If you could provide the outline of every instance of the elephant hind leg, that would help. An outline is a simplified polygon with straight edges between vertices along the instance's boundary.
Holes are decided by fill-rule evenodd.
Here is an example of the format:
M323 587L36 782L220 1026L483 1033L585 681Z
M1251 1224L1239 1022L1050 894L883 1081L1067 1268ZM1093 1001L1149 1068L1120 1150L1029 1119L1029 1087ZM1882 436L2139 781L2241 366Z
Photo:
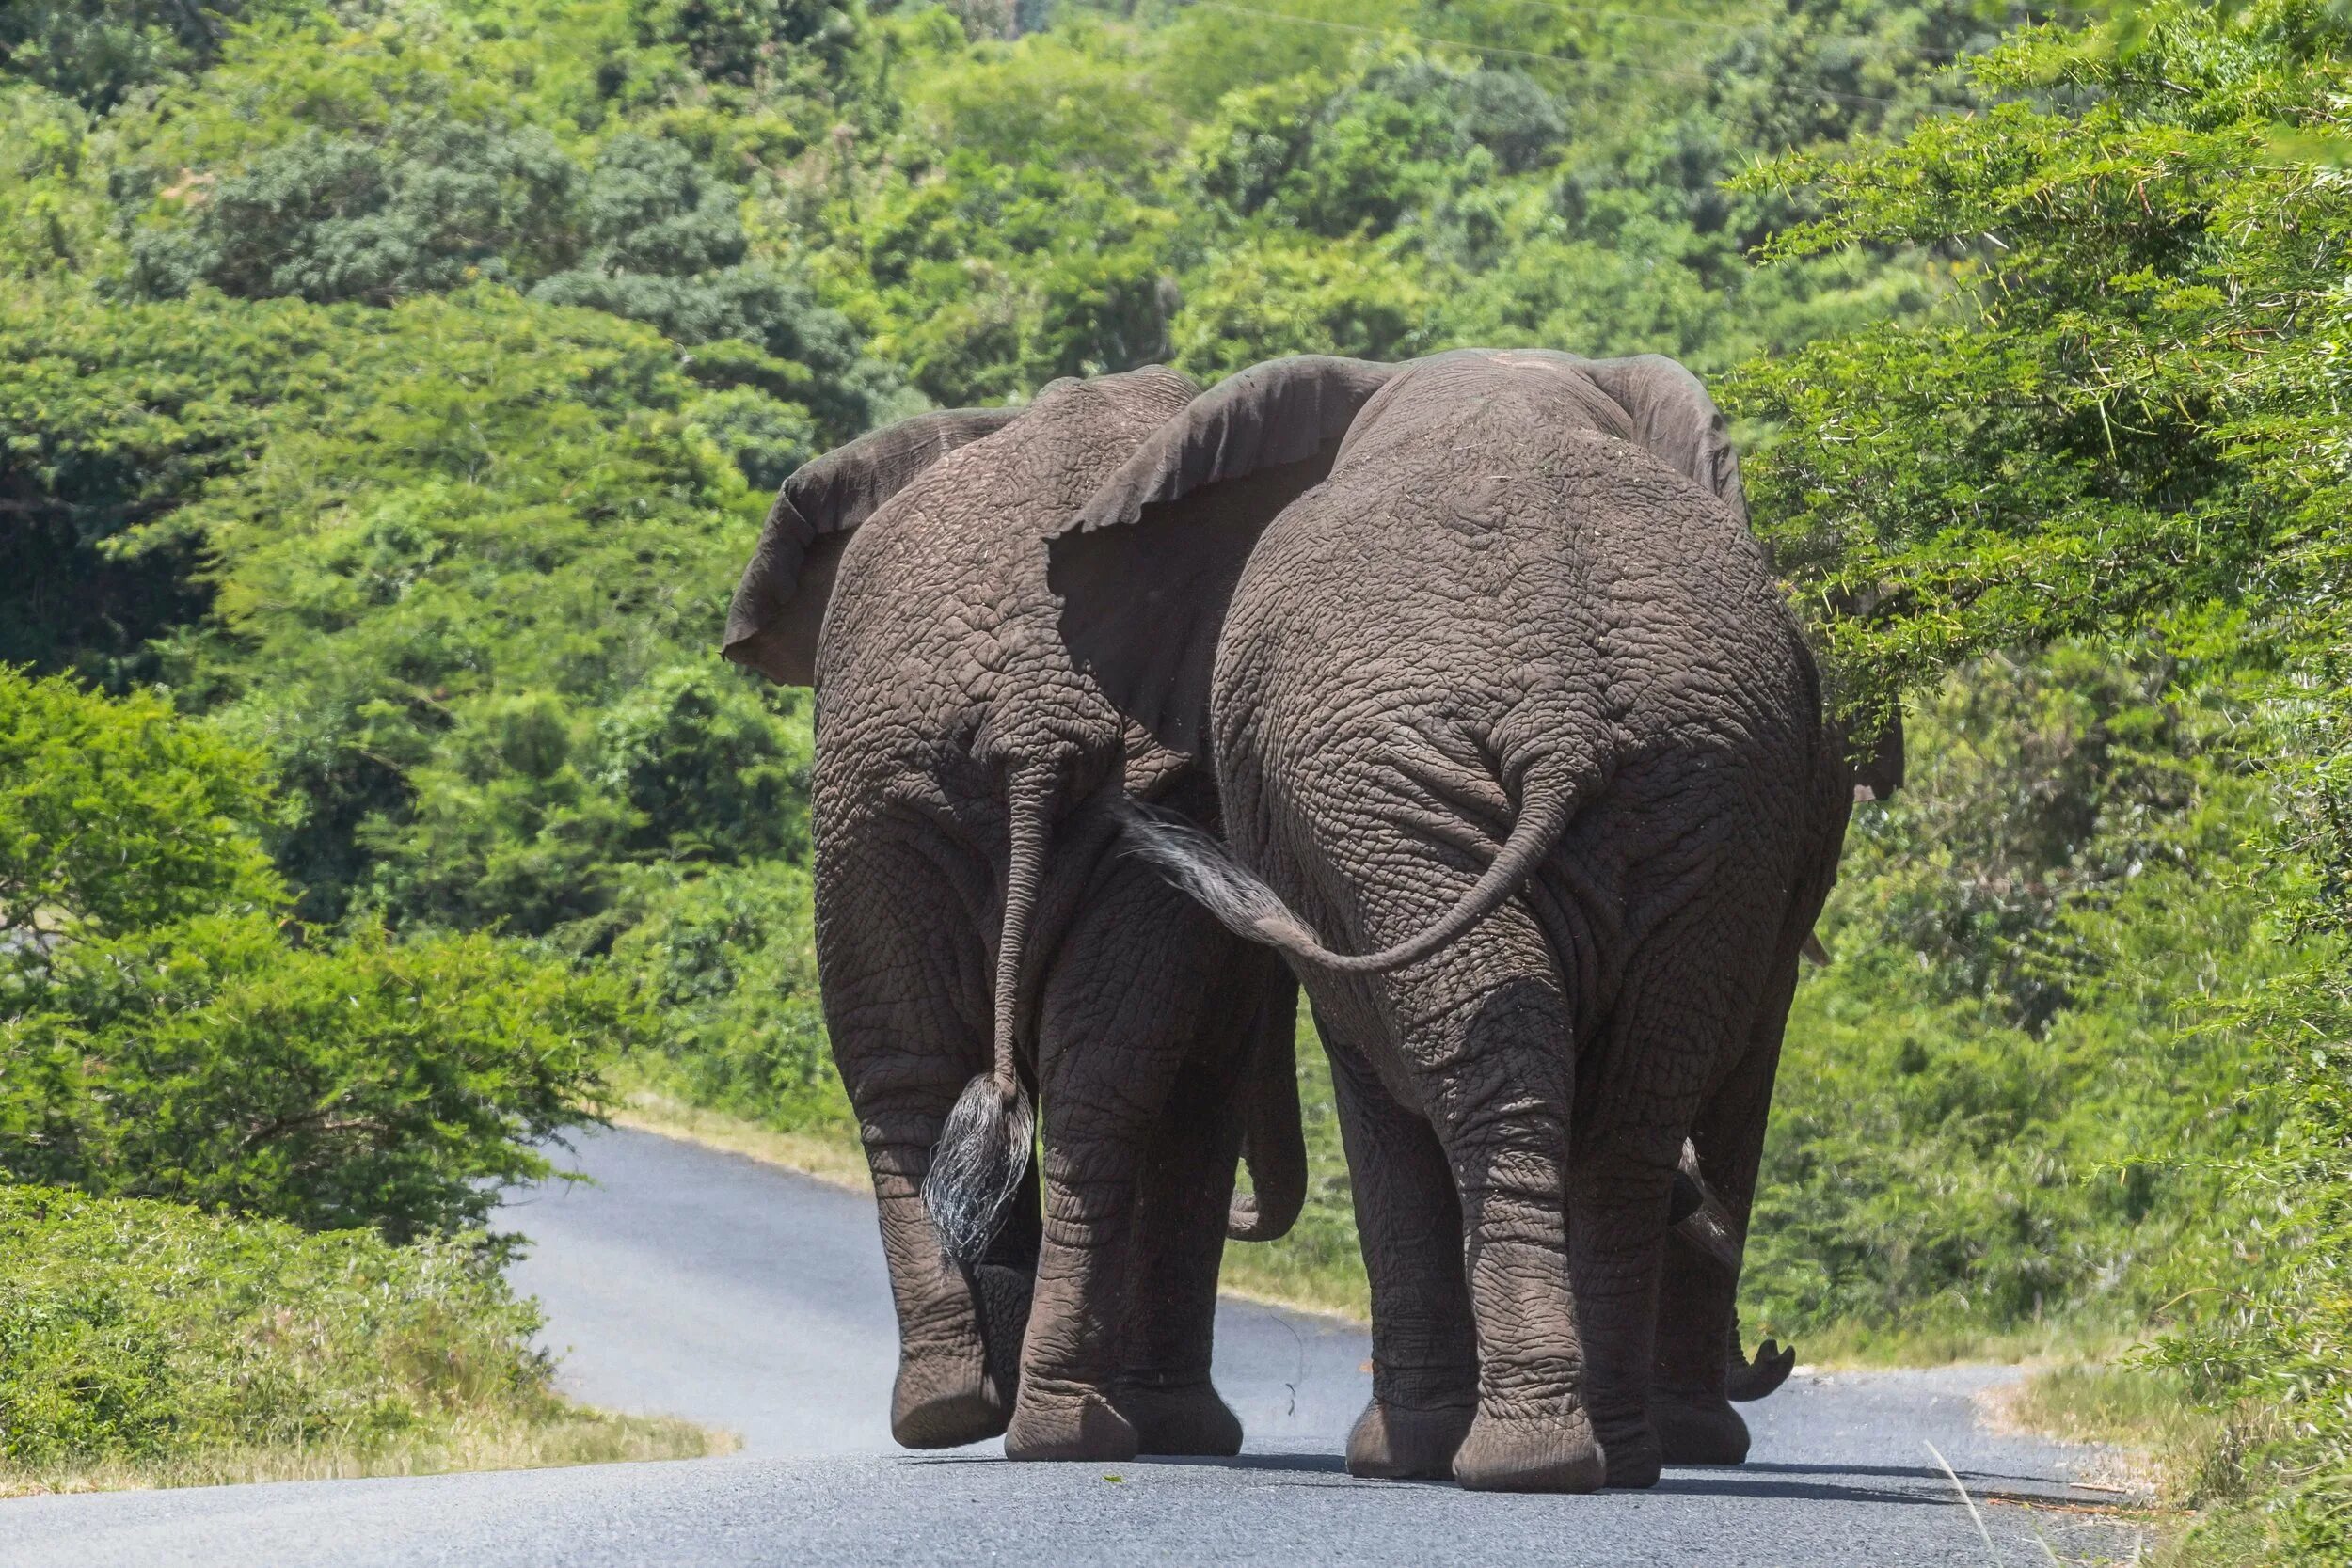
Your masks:
M1167 1217L1157 1233L1173 1250L1162 1267L1186 1275L1174 1312L1152 1332L1160 1344L1136 1354L1172 1383L1199 1382L1166 1416L1165 1442L1225 1442L1209 1409L1207 1323L1238 1145L1237 1124L1197 1127L1178 1092L1205 1040L1242 1037L1256 994L1235 980L1232 941L1146 866L1116 856L1104 863L1041 981L1038 1030L1045 1126L1043 1235L1016 1410L1005 1436L1009 1458L1116 1461L1136 1455L1145 1438L1120 1408L1120 1387L1137 1343L1129 1291L1139 1253L1155 1236L1141 1228L1142 1210ZM1173 1212L1153 1204L1153 1157L1166 1156L1169 1180L1190 1187ZM1232 1061L1191 1092L1231 1110ZM1203 1143L1215 1143L1216 1169L1210 1170Z
M1692 1245L1666 1241L1672 1178L1686 1132L1698 1145L1703 1174L1742 1224L1755 1166L1751 1157L1734 1197L1710 1115L1746 1093L1737 1082L1708 1097L1707 1085L1743 1070L1764 964L1751 956L1770 949L1749 930L1747 906L1727 898L1696 908L1652 937L1628 969L1604 1044L1609 1077L1593 1086L1588 1118L1592 1127L1569 1186L1576 1288L1591 1357L1595 1418L1610 1453L1612 1485L1652 1485L1663 1463L1735 1463L1746 1453L1747 1429L1724 1397L1724 1343L1735 1281ZM1756 1101L1756 1132L1761 1135L1762 1101Z
M1127 1296L1127 1324L1117 1405L1135 1430L1140 1453L1228 1456L1240 1451L1243 1426L1210 1381L1218 1272L1241 1139L1241 1115L1235 1093L1247 1037L1212 1037L1185 1065L1150 1141L1137 1189Z
M1739 1465L1748 1451L1748 1428L1731 1402L1728 1355L1738 1348L1736 1308L1737 1279L1682 1248L1670 1249L1661 1284L1651 1418L1669 1464ZM1745 1052L1700 1110L1691 1132L1702 1169L1745 1240L1785 1026L1797 978L1794 949L1778 960L1751 1028Z
M899 1330L899 1363L891 1403L892 1435L906 1448L955 1447L1002 1433L1012 1411L1038 1227L1034 1182L978 1268L965 1269L946 1256L920 1190L941 1126L962 1085L986 1061L985 992L969 978L980 950L977 935L922 912L937 906L863 894L836 898L820 944L829 1035L865 1140ZM877 888L899 886L908 868L885 847L874 854Z
M1595 1491L1605 1481L1604 1441L1592 1419L1579 1306L1571 1295L1564 1192L1569 1156L1569 1088L1575 1055L1570 1009L1542 934L1522 908L1506 907L1421 971L1405 971L1391 982L1391 1014L1399 1021L1400 1048L1416 1082L1461 1204L1462 1263L1478 1351L1478 1405L1452 1465L1456 1481L1471 1489L1561 1492Z
M1347 1439L1346 1463L1350 1474L1372 1479L1447 1479L1475 1413L1478 1390L1474 1328L1462 1265L1460 1210L1442 1148L1425 1119L1398 1104L1357 1051L1338 1037L1319 1012L1318 1028L1329 1051L1353 1194L1358 1233L1372 1293L1373 1395Z

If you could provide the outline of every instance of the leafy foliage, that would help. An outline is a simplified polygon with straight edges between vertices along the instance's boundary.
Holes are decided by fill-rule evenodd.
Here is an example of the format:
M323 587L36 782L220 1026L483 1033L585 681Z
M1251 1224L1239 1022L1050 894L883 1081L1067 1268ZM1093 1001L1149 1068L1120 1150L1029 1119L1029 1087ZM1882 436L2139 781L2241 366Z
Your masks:
M260 758L211 731L185 725L160 699L141 694L116 705L94 701L60 680L38 681L0 665L0 953L36 972L57 946L71 940L120 936L222 909L264 909L282 897L279 881L252 832L269 799Z
M1883 692L1981 650L2153 624L2258 701L2245 727L2269 793L2236 813L2249 894L2265 921L2233 936L2179 932L2182 949L2238 955L2196 989L2208 1028L2259 1043L2239 1076L2249 1131L2211 1151L2255 1218L2222 1244L2218 1223L2179 1262L2207 1274L2176 1307L2177 1333L2158 1354L2195 1370L2208 1399L2269 1404L2289 1435L2268 1457L2293 1492L2258 1530L2280 1560L2334 1559L2352 1549L2352 1386L2346 1385L2344 1220L2352 1190L2352 1126L2341 1089L2344 943L2352 931L2341 802L2352 707L2343 677L2349 458L2342 416L2346 305L2341 260L2352 215L2343 173L2346 29L2339 8L2308 0L2223 6L2133 5L2090 31L2027 30L1974 68L1979 84L2017 96L1981 116L1936 119L1858 157L1805 153L1746 180L1749 188L1806 184L1822 214L1774 242L1784 256L1892 243L1950 256L1957 291L1947 320L1883 325L1747 371L1739 402L1779 436L1750 473L1785 562L1832 602L1867 597L1878 610L1825 628L1857 690ZM2185 1164L2197 1146L2178 1138L2156 1146ZM2201 890L2182 884L2170 908L2193 908Z
M12 1028L0 1055L11 1069L0 1097L0 1122L39 1133L12 1144L0 1164L14 1179L278 1217L321 1229L373 1225L394 1240L481 1222L497 1202L497 1185L546 1176L554 1167L540 1147L548 1134L596 1109L598 1064L607 1051L627 1045L639 1024L615 983L580 978L483 935L426 938L396 944L368 928L323 948L289 948L272 919L215 915L107 942L72 946L40 1014Z
M580 974L483 934L429 936L397 943L370 925L338 938L280 919L287 897L255 834L270 803L252 756L146 696L120 702L0 671L0 859L8 896L0 919L0 1173L10 1179L291 1219L318 1229L373 1225L396 1240L480 1222L496 1201L495 1184L548 1175L547 1135L596 1108L602 1061L643 1035L643 1021L622 980Z
M2258 1037L2182 1010L2182 997L2242 993L2291 970L2299 957L2244 875L2239 828L2262 801L2232 742L2242 709L2218 689L2185 703L2173 691L2185 672L2144 647L2135 661L2070 646L2030 665L1991 660L1953 675L1914 706L1909 722L1910 782L1888 808L1859 813L1822 933L1836 960L1804 985L1790 1024L1745 1290L1759 1327L1808 1335L1835 1329L1879 1340L1927 1331L2025 1332L2057 1321L2128 1330L2178 1288L2185 1261L2244 1220L2217 1170L2263 1124L2241 1092L2262 1059Z
M21 0L0 17L0 71L21 75L92 109L111 108L133 91L211 63L223 34L236 20L268 14L270 1L227 0Z
M169 1203L101 1198L35 1186L0 1186L0 1463L10 1466L186 1458L230 1448L371 1448L460 1422L524 1418L553 1404L547 1360L529 1347L539 1322L534 1305L514 1300L488 1256L466 1238L395 1246L363 1230L310 1235L283 1223L213 1217Z
M1750 494L1852 704L1915 703L1912 789L1859 824L1825 930L1839 959L1800 992L1751 1275L1750 1316L1812 1335L2164 1323L2185 1386L2285 1412L2276 1471L2299 1488L2259 1529L2279 1551L2343 1552L2347 1309L2344 949L2352 925L2352 698L2346 695L2343 16L2328 0L2054 8L1950 0L1744 0L1648 8L1485 0L866 8L819 0L265 0L175 7L36 0L0 23L0 655L120 694L161 681L199 730L142 696L83 718L84 742L11 738L6 894L8 982L0 1131L74 1181L408 1228L462 1221L450 1173L513 1176L512 1143L594 1093L588 1047L617 1042L684 1094L789 1126L849 1130L817 1015L805 872L806 700L747 683L709 653L765 492L811 453L925 404L1016 401L1049 380L1165 359L1206 379L1284 351L1404 356L1470 342L1675 354L1717 379L1753 439ZM1350 1268L1327 1084L1301 1068L1319 1160L1315 1210L1263 1278L1329 1283ZM100 831L131 845L113 893L69 830L103 768L125 782ZM204 1142L316 1111L360 1132ZM67 724L64 690L9 677L8 700Z

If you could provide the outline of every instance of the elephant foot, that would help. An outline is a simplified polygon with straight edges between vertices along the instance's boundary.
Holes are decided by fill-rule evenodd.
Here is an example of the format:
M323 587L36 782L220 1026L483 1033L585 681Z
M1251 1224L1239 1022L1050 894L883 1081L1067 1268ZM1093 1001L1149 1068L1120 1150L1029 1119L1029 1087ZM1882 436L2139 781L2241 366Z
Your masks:
M1606 1485L1613 1489L1645 1489L1655 1485L1661 1477L1664 1458L1661 1442L1646 1420L1637 1418L1632 1422L1606 1421L1598 1424L1598 1436L1606 1461Z
M1009 1413L993 1383L978 1374L946 1379L921 1376L918 1365L902 1366L894 1393L891 1424L894 1440L903 1447L917 1449L953 1448L996 1436L1007 1430Z
M975 1315L970 1333L903 1344L892 1400L891 1425L894 1439L905 1448L925 1449L959 1447L1003 1434L1012 1415L1032 1281L1025 1271L984 1263L975 1273Z
M1352 1428L1346 1449L1346 1468L1351 1475L1363 1479L1441 1480L1452 1477L1454 1456L1471 1426L1475 1413L1472 1405L1416 1409L1383 1403L1375 1398L1367 1406Z
M1453 1474L1459 1484L1469 1490L1565 1493L1589 1493L1599 1489L1609 1478L1603 1450L1583 1410L1574 1408L1565 1418L1501 1418L1480 1410L1454 1458Z
M1062 1393L1041 1388L1027 1383L1005 1435L1005 1457L1017 1461L1120 1462L1135 1458L1139 1450L1137 1430L1101 1394L1081 1387Z
M1649 1421L1665 1462L1677 1465L1733 1465L1742 1463L1749 1452L1750 1437L1745 1422L1727 1401L1717 1398L1677 1396L1662 1389L1653 1394L1649 1408Z
M1231 1456L1239 1453L1243 1437L1242 1424L1212 1386L1207 1381L1182 1386L1128 1386L1120 1389L1117 1409L1134 1429L1137 1453L1177 1456Z

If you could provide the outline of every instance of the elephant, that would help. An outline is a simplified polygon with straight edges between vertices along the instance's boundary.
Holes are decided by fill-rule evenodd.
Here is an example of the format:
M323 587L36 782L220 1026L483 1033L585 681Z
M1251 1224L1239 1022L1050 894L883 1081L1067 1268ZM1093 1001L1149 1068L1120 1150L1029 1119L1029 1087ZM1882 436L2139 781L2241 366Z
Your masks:
M1292 1058L1296 985L1276 955L1232 936L1120 847L1117 803L1131 797L1215 815L1206 768L1142 736L1069 659L1056 630L1043 539L1199 390L1176 372L1154 368L1050 385L1024 408L930 413L874 433L802 467L782 485L730 610L723 656L816 693L812 800L818 951L825 1022L868 1156L901 1338L891 1429L901 1445L935 1449L1003 1434L1009 1458L1116 1460L1139 1452L1232 1454L1243 1434L1210 1381L1211 1333L1222 1242L1279 1236L1297 1213L1306 1182ZM1255 1196L1232 1196L1245 1123ZM1041 1170L1030 1162L1033 1090L1042 1101Z
M1070 651L1128 716L1165 747L1214 768L1223 838L1136 807L1129 836L1231 929L1280 950L1303 982L1330 1054L1373 1306L1374 1396L1348 1438L1347 1467L1361 1477L1452 1477L1468 1488L1564 1491L1653 1484L1664 1460L1732 1463L1748 1437L1728 1399L1740 1356L1732 1296L1777 1060L1801 955L1833 879L1858 779L1811 655L1747 521L1726 423L1694 376L1657 356L1598 362L1549 352L1463 350L1400 366L1309 356L1255 366L1191 403L1053 536L1050 577ZM1718 1248L1663 1246L1682 1166L1720 1196Z

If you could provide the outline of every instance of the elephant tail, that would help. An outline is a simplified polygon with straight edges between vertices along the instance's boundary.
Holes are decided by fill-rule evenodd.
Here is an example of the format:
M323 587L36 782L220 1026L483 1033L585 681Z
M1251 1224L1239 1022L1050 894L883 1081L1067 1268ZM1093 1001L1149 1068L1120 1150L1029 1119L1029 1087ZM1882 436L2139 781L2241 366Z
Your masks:
M1232 1196L1225 1233L1232 1240L1265 1243L1289 1233L1305 1202L1307 1169L1295 1066L1295 985L1287 974L1263 1003L1254 1028L1246 1101L1244 1155L1250 1171L1252 1193Z
M1433 925L1390 948L1363 955L1343 955L1330 951L1270 887L1238 864L1222 844L1189 823L1129 800L1126 832L1137 850L1235 934L1268 944L1318 968L1340 974L1384 974L1425 958L1457 940L1516 895L1558 844L1573 815L1579 795L1568 780L1555 774L1540 783L1533 774L1518 817L1491 863L1460 900Z
M990 1069L970 1081L950 1111L935 1145L921 1192L946 1256L966 1266L977 1264L1003 1224L1008 1205L1020 1187L1031 1151L1036 1118L1020 1076L1017 1030L1023 1014L1021 989L1026 947L1045 863L1053 788L1047 777L1018 771L1008 776L1009 860L993 990L993 1060Z

